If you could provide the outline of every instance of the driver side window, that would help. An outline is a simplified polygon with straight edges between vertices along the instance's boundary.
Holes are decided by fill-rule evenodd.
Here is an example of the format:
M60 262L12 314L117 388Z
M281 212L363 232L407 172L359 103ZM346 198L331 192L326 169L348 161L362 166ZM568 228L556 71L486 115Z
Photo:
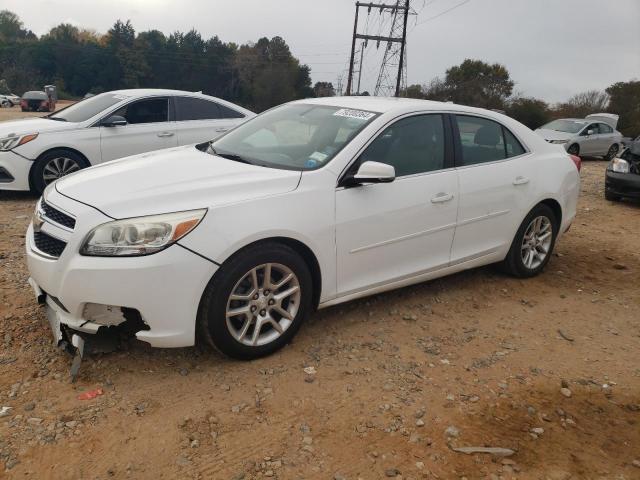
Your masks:
M113 115L121 116L125 118L128 124L135 124L168 122L168 98L153 98L133 102L117 110Z
M428 114L409 117L399 120L384 130L366 149L360 156L358 165L368 161L373 161L391 165L395 168L396 177L418 174L444 169L445 159L445 145L444 128L442 115L436 114Z

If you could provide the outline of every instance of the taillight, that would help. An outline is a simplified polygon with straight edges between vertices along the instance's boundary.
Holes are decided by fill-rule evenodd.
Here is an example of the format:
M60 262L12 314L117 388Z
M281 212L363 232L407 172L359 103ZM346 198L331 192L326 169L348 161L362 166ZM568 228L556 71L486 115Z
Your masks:
M581 171L581 166L582 162L580 157L575 155L569 155L569 156L574 163L576 167L579 172Z
M22 105L20 106L25 106L25 107L27 106L27 102L25 100L21 100L20 104Z

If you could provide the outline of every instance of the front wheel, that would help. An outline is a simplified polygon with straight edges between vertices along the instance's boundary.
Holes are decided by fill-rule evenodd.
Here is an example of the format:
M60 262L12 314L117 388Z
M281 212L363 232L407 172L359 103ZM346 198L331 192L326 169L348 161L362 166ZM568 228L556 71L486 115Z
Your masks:
M200 337L223 353L234 358L246 360L261 357L275 352L291 340L305 319L311 307L313 285L309 269L300 255L287 246L276 243L267 243L248 247L236 254L221 266L205 290L199 307L198 322Z
M54 181L76 171L89 166L82 156L72 151L59 149L61 150L53 150L44 154L37 159L34 164L31 171L31 183L33 190L37 193L41 194L47 186Z
M557 220L553 211L550 207L544 204L538 204L525 218L517 232L510 249L502 265L504 270L513 275L520 278L532 277L540 273L548 263L554 247L558 229Z
M579 156L580 150L580 148L578 144L572 144L567 150L568 154L572 155Z
M607 153L604 158L605 158L605 160L609 161L616 157L616 156L618 152L619 148L617 144L612 144L614 145L611 145Z

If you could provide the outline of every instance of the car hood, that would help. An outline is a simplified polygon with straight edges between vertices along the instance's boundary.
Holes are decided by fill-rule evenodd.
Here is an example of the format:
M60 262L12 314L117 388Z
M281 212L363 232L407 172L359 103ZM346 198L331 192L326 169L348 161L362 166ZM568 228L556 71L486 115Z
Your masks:
M206 207L212 207L284 193L296 189L302 172L296 171L275 169L241 163L205 153L191 145L153 152L117 160L86 169L63 178L56 182L55 187L61 194L90 205L115 218L123 218L173 212Z
M540 136L546 140L568 140L574 137L576 134L547 129L538 129L534 131Z
M50 120L43 118L24 118L26 119L3 122L0 123L0 139L12 135L17 135L63 131L77 128L78 125L74 123Z

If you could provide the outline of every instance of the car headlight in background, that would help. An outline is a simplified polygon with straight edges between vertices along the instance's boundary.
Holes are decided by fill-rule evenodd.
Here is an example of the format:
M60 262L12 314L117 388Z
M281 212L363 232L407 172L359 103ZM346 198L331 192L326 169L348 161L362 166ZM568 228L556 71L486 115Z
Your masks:
M568 140L550 140L549 143L554 144L564 144L568 143Z
M8 151L25 144L33 140L38 137L38 133L24 135L18 136L16 135L3 138L0 139L0 151Z
M93 256L136 256L153 254L168 247L192 231L200 222L206 213L207 209L189 211L133 218L109 222L101 225L91 230L84 240L80 250L80 255Z
M611 163L611 169L613 172L620 173L629 173L630 169L630 167L629 163L625 160L618 158L614 158Z

